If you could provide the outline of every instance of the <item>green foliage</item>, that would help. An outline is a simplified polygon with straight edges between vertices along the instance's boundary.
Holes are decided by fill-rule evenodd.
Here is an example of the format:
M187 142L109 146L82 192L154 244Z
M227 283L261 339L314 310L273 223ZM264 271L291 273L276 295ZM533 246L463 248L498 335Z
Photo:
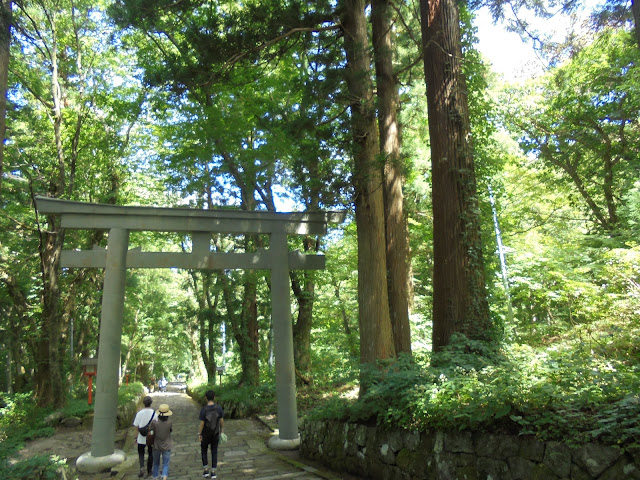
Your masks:
M535 435L539 438L579 444L594 440L626 446L637 442L637 433L640 423L640 399L637 393L640 388L640 366L637 355L631 364L621 345L605 344L606 335L591 340L600 344L600 349L589 348L583 329L575 329L562 344L536 349L521 345L504 346L499 349L492 345L470 341L458 335L443 352L432 356L430 363L402 360L369 372L374 381L364 397L356 401L332 399L311 413L309 418L330 418L422 430L436 429L504 432Z
M0 419L0 461L4 462L24 445L24 441L39 437L51 436L54 432L53 427L45 426L44 419L52 410L40 408L35 405L33 393L29 392L22 394L3 394L1 398Z
M275 386L272 384L263 384L257 387L251 386L215 386L208 384L201 384L189 389L189 394L198 402L204 406L207 402L205 395L206 391L212 390L216 393L216 397L215 401L225 408L225 416L228 418L245 417L260 412L270 412L275 410Z
M79 398L75 398L68 400L66 405L63 411L63 417L75 417L82 418L87 415L93 412L93 405L89 405L87 399L86 386L85 391L83 395Z
M25 441L41 437L47 437L55 434L55 428L44 423L45 418L53 412L50 408L42 408L36 406L32 392L16 394L3 394L0 398L0 458L5 459L23 447ZM86 398L70 398L62 412L63 417L75 416L80 418L93 411L93 406L89 406ZM127 386L122 386L118 392L119 406L134 401L142 395L144 391L142 383L135 382Z
M128 403L133 402L139 398L140 396L144 394L144 385L140 382L133 382L128 385L124 385L119 388L118 393L118 405L124 405Z
M189 315L185 310L189 303L188 293L184 289L175 287L186 280L186 273L165 269L129 271L127 277L127 298L124 315L122 345L123 352L127 353L126 369L133 370L137 367L138 378L149 384L152 377L160 378L164 375L171 380L175 374L185 371L185 366L194 364L194 351L190 348L183 348L193 342L187 333L187 328L175 328L178 322L187 324L191 320ZM138 237L129 243L158 251L174 251L180 240L177 236L152 238ZM153 360L153 371L151 371L151 356Z
M51 409L37 407L34 401L33 393L29 392L24 394L3 394L0 398L0 478L8 480L30 480L34 479L45 480L56 480L60 478L60 472L67 469L66 461L55 456L41 455L18 461L12 459L16 452L23 448L24 442L35 438L51 436L55 433L54 427L46 425L44 421L45 417L52 413ZM93 407L88 405L86 398L68 399L67 405L62 412L63 417L77 416L82 417L93 411ZM141 383L137 382L120 388L118 394L118 401L120 405L134 401L141 396L144 391Z
M4 480L57 480L61 478L61 472L68 471L68 467L64 459L54 456L39 455L14 463L10 463L0 460L0 477Z
M596 36L593 43L576 54L570 61L552 70L544 77L512 92L511 102L505 97L505 121L521 139L521 143L526 152L533 154L537 160L537 166L550 186L566 189L565 202L575 205L588 215L592 229L608 232L617 232L621 227L618 211L621 201L632 188L637 176L635 153L638 149L638 133L637 120L640 109L638 50L634 37L629 31L607 29Z

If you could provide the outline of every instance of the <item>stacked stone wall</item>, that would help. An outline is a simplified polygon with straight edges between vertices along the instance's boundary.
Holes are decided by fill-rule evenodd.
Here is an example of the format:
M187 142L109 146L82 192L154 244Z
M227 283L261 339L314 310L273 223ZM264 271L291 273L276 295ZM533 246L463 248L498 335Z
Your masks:
M543 442L530 437L464 432L415 432L403 430L389 430L379 427L337 422L306 421L301 428L301 456L318 461L334 469L351 473L367 479L378 480L611 480L627 479L640 480L640 450L627 450L612 445L590 444L578 447L571 447L561 442Z

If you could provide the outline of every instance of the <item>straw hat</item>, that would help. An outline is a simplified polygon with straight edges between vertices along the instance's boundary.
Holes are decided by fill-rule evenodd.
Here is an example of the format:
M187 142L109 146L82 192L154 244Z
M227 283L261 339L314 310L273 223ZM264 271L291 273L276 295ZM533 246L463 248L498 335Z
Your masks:
M167 404L161 404L158 408L158 414L161 416L171 416L172 414L172 412Z

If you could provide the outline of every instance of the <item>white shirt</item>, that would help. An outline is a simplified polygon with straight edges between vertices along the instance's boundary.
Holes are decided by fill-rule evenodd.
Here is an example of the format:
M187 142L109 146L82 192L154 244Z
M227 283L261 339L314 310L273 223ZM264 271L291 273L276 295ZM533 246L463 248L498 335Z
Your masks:
M145 408L138 411L135 417L133 422L133 426L135 426L139 428L147 425L152 417L154 413L154 409L150 408ZM146 437L138 433L137 442L139 444L146 444Z

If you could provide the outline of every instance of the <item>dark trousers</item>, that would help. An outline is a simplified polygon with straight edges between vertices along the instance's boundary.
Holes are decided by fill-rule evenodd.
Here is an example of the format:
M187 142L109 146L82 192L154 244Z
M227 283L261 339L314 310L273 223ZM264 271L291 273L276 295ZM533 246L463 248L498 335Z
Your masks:
M148 455L146 467L148 473L150 474L152 471L153 460L152 455L152 447L144 444L138 444L139 465L142 470L144 467L144 461L145 449L148 449Z
M219 436L212 433L205 432L202 439L201 444L202 465L207 467L208 463L208 447L211 446L211 466L213 469L217 468L217 456L218 452Z

